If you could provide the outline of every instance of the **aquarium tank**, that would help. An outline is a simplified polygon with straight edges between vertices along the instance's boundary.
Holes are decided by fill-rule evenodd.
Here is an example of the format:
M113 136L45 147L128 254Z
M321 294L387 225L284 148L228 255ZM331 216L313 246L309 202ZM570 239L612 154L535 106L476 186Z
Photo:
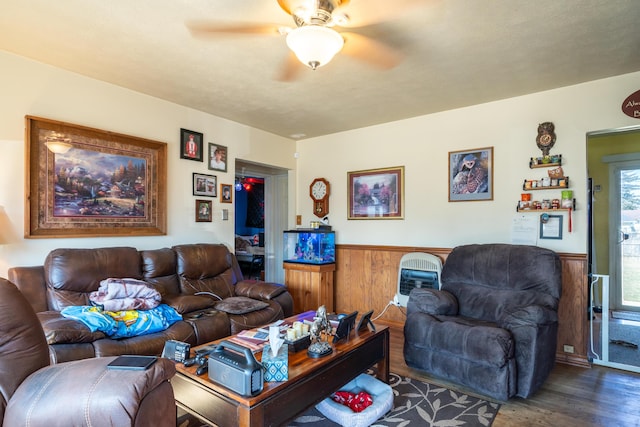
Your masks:
M335 262L335 232L316 229L298 229L292 230L284 231L284 248L283 261L291 263L316 264L329 264Z

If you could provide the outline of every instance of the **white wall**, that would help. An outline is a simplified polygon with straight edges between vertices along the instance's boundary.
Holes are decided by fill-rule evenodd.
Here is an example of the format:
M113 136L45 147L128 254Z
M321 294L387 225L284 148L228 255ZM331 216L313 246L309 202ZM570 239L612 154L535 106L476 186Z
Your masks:
M238 158L294 170L296 166L294 157L295 145L293 141L188 108L167 102L0 51L0 202L0 277L6 277L8 267L24 265L41 265L50 250L60 247L94 247L126 245L141 249L158 248L182 243L205 242L224 243L232 247L234 238L233 205L223 205L230 210L229 221L221 221L221 206L218 198L213 199L213 223L196 223L194 219L194 197L192 193L192 172L217 175L219 182L232 184L234 180L234 160ZM168 190L167 235L155 237L128 237L57 239L24 239L24 182L25 178L24 115L32 115L160 141L168 143ZM208 171L206 162L201 163L179 158L179 133L181 127L204 133L205 153L208 141L228 146L228 173Z
M563 154L565 173L570 176L578 207L574 217L574 232L568 233L565 219L563 241L543 240L538 244L564 252L586 253L586 132L635 125L639 122L624 115L620 107L623 100L637 89L640 72L521 97L305 140L298 143L217 117L5 53L0 53L0 275L5 277L9 266L41 264L49 250L60 247L90 247L128 245L143 249L204 241L233 244L233 221L221 222L219 200L214 198L214 223L195 223L191 179L193 172L210 173L205 164L179 159L179 131L181 127L202 132L206 141L228 146L230 159L227 173L216 173L220 182L233 183L235 158L291 169L289 177L298 187L290 189L289 216L292 226L295 213L303 215L303 225L316 218L312 214L308 186L314 177L326 177L332 184L330 221L336 231L338 243L448 247L471 242L510 242L511 224L524 179L541 177L546 171L528 169L529 158L540 154L535 144L537 124L544 121L554 121L558 138L552 153ZM33 115L161 141L168 143L168 236L65 239L24 239L24 115ZM405 220L347 220L347 171L405 165ZM494 146L494 201L448 203L448 151ZM299 152L299 160L294 159L294 151Z
M550 153L563 155L563 168L577 200L577 210L573 216L573 232L569 233L565 213L563 240L540 240L538 244L561 252L586 253L587 238L586 221L586 133L594 130L609 129L639 124L638 120L625 116L621 110L622 101L639 87L640 72L505 100L299 141L298 188L297 212L303 215L303 225L314 219L307 187L315 177L325 177L332 183L329 220L335 230L338 243L384 245L410 245L447 248L466 243L511 242L511 227L524 178L538 179L547 174L546 169L528 169L529 158L541 154L535 143L538 123L550 121L555 124L557 141ZM347 220L347 172L405 165L405 220ZM448 202L448 152L478 148L494 146L494 197L493 201ZM533 199L540 199L543 192L533 192Z

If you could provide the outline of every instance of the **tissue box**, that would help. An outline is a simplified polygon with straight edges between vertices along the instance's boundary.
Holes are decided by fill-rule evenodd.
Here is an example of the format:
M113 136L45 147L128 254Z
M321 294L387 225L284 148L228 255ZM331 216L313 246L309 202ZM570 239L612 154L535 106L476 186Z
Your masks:
M284 344L281 346L276 356L273 355L269 344L266 344L262 352L262 364L264 368L264 381L269 382L280 382L288 380L288 345Z

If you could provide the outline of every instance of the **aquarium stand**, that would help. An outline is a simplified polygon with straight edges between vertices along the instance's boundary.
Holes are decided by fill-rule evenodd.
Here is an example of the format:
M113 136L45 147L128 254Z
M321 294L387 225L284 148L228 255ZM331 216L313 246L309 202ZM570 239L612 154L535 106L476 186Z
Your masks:
M283 265L285 272L285 284L294 301L294 313L300 313L312 310L315 311L319 306L324 305L329 313L334 311L334 273L336 268L335 263L323 264L318 265L314 264L307 264L288 262L284 262Z

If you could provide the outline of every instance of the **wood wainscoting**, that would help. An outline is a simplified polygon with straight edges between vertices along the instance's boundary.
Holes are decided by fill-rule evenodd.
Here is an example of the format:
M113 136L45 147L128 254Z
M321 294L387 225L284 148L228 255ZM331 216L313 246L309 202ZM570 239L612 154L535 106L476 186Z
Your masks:
M394 297L397 290L398 270L401 257L408 252L426 252L439 256L444 262L450 252L450 248L407 247L391 246L347 245L342 244L336 246L336 267L334 289L335 300L334 304L336 311L348 313L357 310L362 313L373 308L375 317L379 315ZM558 313L559 317L558 347L556 353L558 362L582 366L589 366L587 350L588 307L587 259L585 254L573 254L559 253L562 264L563 286ZM403 325L405 321L404 308L390 305L380 319L392 324Z

